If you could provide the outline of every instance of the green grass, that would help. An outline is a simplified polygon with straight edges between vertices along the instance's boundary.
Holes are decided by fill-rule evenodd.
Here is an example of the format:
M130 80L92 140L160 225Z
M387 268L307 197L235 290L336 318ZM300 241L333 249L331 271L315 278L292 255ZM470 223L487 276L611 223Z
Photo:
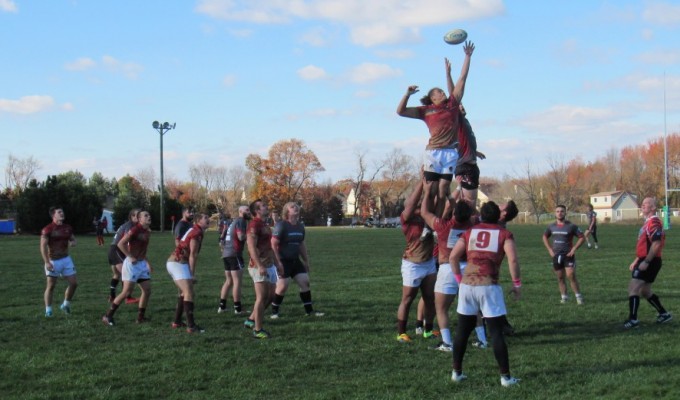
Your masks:
M522 379L520 387L501 388L492 351L469 348L464 364L469 380L459 385L450 384L451 355L426 349L431 343L419 337L407 346L396 342L395 320L401 291L400 261L404 240L399 229L309 228L307 239L312 265L312 287L316 308L327 313L323 318L306 318L293 284L283 306L281 320L265 320L265 327L274 336L268 341L253 340L242 326L243 318L216 312L219 290L223 281L223 269L214 231L207 236L197 269L196 321L208 330L204 335L191 335L170 328L177 293L164 267L173 245L171 234L153 234L149 257L155 269L148 315L152 320L148 325L135 325L135 306L122 306L116 315L116 327L103 326L100 319L106 308L110 274L105 248L96 247L94 236L82 236L72 252L80 284L73 302L73 315L66 317L58 309L66 283L60 281L55 292L55 316L49 320L43 317L42 297L45 285L36 236L0 237L0 290L2 302L0 317L0 397L7 399L412 399L428 398L579 399L676 398L680 388L679 320L660 326L654 324L655 312L644 300L640 310L641 328L624 332L621 324L627 316L627 287L637 230L635 226L602 225L599 230L601 250L581 249L577 255L579 277L587 305L560 304L556 283L540 238L545 226L513 225L523 276L523 298L518 303L508 300L509 316L519 335L508 338L512 373ZM654 287L667 309L680 312L678 236L673 229L668 234L662 272ZM245 274L244 302L249 309L253 300L252 280ZM509 280L505 266L501 276L506 288ZM416 309L412 308L410 332Z

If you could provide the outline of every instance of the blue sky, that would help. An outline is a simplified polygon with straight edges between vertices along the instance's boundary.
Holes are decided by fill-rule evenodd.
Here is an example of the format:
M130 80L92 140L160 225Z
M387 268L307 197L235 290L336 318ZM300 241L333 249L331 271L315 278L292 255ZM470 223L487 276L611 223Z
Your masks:
M613 148L645 143L664 134L664 86L666 95L667 133L680 132L680 2L661 1L339 0L230 0L160 1L0 0L0 41L2 86L0 92L0 165L5 166L8 155L36 158L42 164L38 178L76 169L88 177L96 171L111 179L149 169L159 172L159 134L150 126L154 120L178 124L164 136L165 177L189 180L189 167L204 162L226 167L243 164L247 153L265 155L270 145L281 139L300 138L316 153L326 170L318 179L334 181L353 176L357 151L366 151L369 159L380 159L396 147L419 159L428 137L424 122L398 117L394 110L409 84L418 84L422 91L445 86L444 57L451 59L455 81L463 58L463 47L447 45L441 38L451 28L464 28L476 46L463 100L481 149L489 157L479 165L483 176L519 175L529 160L537 171L545 167L548 158L594 160ZM417 106L417 94L408 105Z

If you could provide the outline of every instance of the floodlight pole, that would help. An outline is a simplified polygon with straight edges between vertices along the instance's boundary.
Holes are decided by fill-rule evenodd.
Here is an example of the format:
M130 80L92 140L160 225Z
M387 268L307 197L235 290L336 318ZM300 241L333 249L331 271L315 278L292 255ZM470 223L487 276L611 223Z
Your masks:
M167 122L162 123L162 124L155 120L152 124L153 128L157 130L160 134L160 232L164 232L164 223L165 219L164 210L164 182L163 159L163 137L165 133L169 130L175 128L176 122L171 125Z

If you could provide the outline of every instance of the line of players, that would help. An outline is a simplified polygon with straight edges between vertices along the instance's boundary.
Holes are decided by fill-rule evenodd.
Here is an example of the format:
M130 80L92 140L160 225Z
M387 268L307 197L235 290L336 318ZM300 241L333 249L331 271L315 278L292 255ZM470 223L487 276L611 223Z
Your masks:
M300 287L300 296L307 316L323 317L324 313L314 310L309 281L310 262L306 251L304 226L299 220L299 206L292 202L285 205L282 213L283 219L277 222L273 229L265 222L269 214L267 205L259 199L247 206L239 207L239 217L219 236L225 271L225 281L220 294L219 313L225 312L228 293L232 292L235 314L243 313L240 298L244 242L248 245L250 257L249 273L253 279L256 297L253 310L243 325L253 329L253 338L265 339L271 336L261 328L265 309L271 304L273 311L271 318L279 318L279 311L291 279ZM116 231L108 255L113 274L110 286L109 307L101 321L110 326L115 325L114 316L121 304L138 304L137 323L147 323L146 311L151 293L151 275L153 269L146 255L150 237L151 215L146 211L134 209L129 212L128 220ZM194 294L195 272L204 234L211 220L207 214L194 214L193 207L184 207L182 217L175 229L175 248L166 262L166 268L178 289L177 303L171 328L185 328L188 333L202 333L206 331L194 321ZM58 276L64 277L69 283L61 309L65 314L71 314L71 301L77 287L76 271L67 249L76 244L72 228L66 223L63 208L54 207L49 210L53 222L42 230L40 248L45 264L47 283L45 294L45 317L53 317L52 298ZM140 299L131 297L136 284L141 288ZM117 287L122 279L123 285L122 291L116 295Z

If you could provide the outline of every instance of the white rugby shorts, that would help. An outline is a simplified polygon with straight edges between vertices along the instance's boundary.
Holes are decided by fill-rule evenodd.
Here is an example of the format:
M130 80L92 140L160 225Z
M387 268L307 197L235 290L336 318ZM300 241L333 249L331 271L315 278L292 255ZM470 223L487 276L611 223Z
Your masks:
M476 315L480 310L484 318L492 318L501 316L507 313L503 295L503 291L501 285L495 285L473 286L461 283L459 290L457 313L464 315Z
M251 277L255 283L262 283L262 282L274 284L277 282L277 270L276 266L272 265L266 269L266 273L264 275L260 275L257 267L249 267L248 270Z
M428 150L426 149L424 153L423 166L425 172L431 172L443 175L448 174L453 175L454 173L458 158L458 153L457 149L436 149Z
M402 259L401 271L403 286L408 287L420 287L422 281L426 276L437 273L434 257L429 260L422 263L415 263Z
M69 256L56 260L50 260L53 266L53 271L49 271L46 267L44 267L45 275L49 277L66 277L71 276L76 274L75 266L70 256Z
M123 262L122 275L122 281L129 281L137 283L141 280L146 280L150 279L150 273L147 262L146 260L138 260L133 264L127 256Z
M456 282L455 277L450 264L448 263L440 264L434 291L437 293L440 293L448 295L454 295L458 294L459 290L459 284ZM462 274L466 265L466 262L461 262L460 265L461 270L461 274Z
M193 278L189 265L190 264L185 264L177 262L168 261L166 264L166 268L168 272L174 280L192 280Z

